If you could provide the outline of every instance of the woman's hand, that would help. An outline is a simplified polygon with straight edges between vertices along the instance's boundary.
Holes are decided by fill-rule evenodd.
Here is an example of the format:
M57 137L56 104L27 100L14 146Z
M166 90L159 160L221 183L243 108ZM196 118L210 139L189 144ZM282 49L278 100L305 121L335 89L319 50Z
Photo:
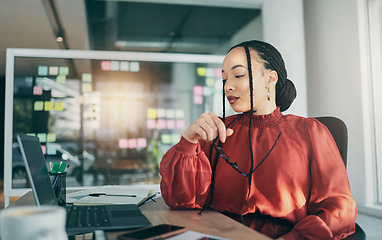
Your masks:
M206 141L210 141L214 140L218 135L221 142L225 142L227 136L231 136L233 134L233 130L229 128L227 130L222 120L213 113L202 113L198 119L183 132L182 136L188 141L193 143L197 143L199 139L205 140Z

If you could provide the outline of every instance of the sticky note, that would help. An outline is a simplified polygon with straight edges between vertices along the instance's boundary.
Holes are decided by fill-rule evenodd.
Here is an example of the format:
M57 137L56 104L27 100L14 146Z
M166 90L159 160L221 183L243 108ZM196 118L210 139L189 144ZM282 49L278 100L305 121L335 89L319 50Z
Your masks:
M176 123L176 128L179 129L184 129L185 127L185 121L183 120L177 120Z
M64 110L63 106L63 102L55 102L54 107L55 111L63 111Z
M165 121L167 122L166 123L167 129L175 129L175 120L169 119Z
M106 71L110 71L111 69L111 62L109 61L101 61L101 70Z
M147 146L147 139L145 138L138 138L137 141L137 147L140 148L146 148Z
M203 89L203 95L206 96L211 96L212 94L212 89L210 87L204 86Z
M139 62L131 62L130 65L130 71L133 72L138 72L140 70L140 66Z
M41 145L42 151L44 155L47 153L47 149L45 145Z
M131 139L128 139L128 148L131 149L137 148L137 139L135 138Z
M214 71L214 76L217 78L221 78L222 76L222 70L219 68L215 68Z
M161 142L164 144L171 144L172 140L172 138L170 134L162 134L161 137Z
M175 111L172 109L167 109L166 112L166 117L169 118L175 118Z
M58 75L59 69L59 67L57 66L50 66L49 69L49 75Z
M121 61L120 64L120 71L129 71L129 62L125 61Z
M46 147L46 154L49 155L56 155L57 151L57 150L56 146L52 145L53 144L48 144Z
M214 69L212 68L206 68L206 76L209 77L213 77L214 75Z
M39 66L38 69L38 75L41 76L47 76L48 74L48 67L46 66Z
M166 120L164 119L158 119L157 122L157 128L161 129L165 129L166 127Z
M194 86L193 90L193 94L195 95L199 95L199 96L203 95L203 87L201 86Z
M35 101L34 104L34 110L37 111L42 111L44 108L44 102L42 101Z
M58 75L56 78L56 82L61 84L65 84L66 82L66 75Z
M113 71L119 71L120 67L120 65L119 61L111 61L111 66L110 70Z
M215 84L215 79L213 78L206 78L205 81L205 85L211 87L213 87Z
M85 82L92 82L92 74L88 73L83 73L82 76L82 81Z
M65 76L69 74L69 67L65 66L60 66L59 69L59 73L58 74L60 75L64 75Z
M38 133L37 136L39 139L39 141L43 143L44 142L46 142L46 134L44 133Z
M56 134L54 133L48 133L47 136L47 142L56 142Z
M126 149L124 148L128 148L128 139L124 138L122 138L118 140L118 141L119 148Z
M194 95L194 104L202 104L203 102L203 96L198 95Z
M85 93L93 91L92 90L92 85L89 83L83 83L82 86L82 91Z
M197 70L197 75L203 77L207 76L206 75L206 68L204 67L198 67Z
M156 127L156 120L154 119L147 119L147 128L150 129L155 129Z
M184 118L184 110L181 109L177 109L175 114L177 119L181 119Z
M158 109L157 110L157 118L165 118L166 116L166 109L160 108Z
M42 87L38 86L34 86L33 89L33 95L42 95L43 94L43 90Z
M157 110L153 108L149 108L147 111L147 118L152 119L156 119L157 117Z
M44 104L44 109L45 111L49 111L53 109L53 103L50 101L45 101Z

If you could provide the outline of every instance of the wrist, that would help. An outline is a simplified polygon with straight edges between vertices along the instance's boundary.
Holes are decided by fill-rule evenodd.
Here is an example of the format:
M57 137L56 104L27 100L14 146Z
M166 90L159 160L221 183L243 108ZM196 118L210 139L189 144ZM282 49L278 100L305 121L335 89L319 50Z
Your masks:
M194 139L190 138L185 134L183 132L182 136L184 139L191 143L195 143L194 144L198 142L198 139Z

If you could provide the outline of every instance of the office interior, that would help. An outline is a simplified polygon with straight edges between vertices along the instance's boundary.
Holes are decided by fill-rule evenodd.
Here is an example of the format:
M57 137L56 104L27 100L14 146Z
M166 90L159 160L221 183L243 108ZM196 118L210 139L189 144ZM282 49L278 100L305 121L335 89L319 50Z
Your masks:
M381 231L378 227L382 222L382 109L379 91L382 87L381 79L382 49L382 0L157 0L83 0L1 0L0 17L0 102L1 124L0 133L4 137L6 112L6 48L22 48L46 50L86 50L93 51L194 54L211 55L218 59L226 53L230 46L248 39L257 39L269 42L278 48L285 60L289 78L295 83L298 93L296 99L287 113L308 117L335 116L346 122L349 134L347 168L353 196L357 203L359 215L357 222L365 230L368 239L378 239ZM204 111L221 111L219 75L214 71L220 67L218 63L196 63L192 65L129 61L128 71L112 70L112 65L115 61L105 59L82 64L81 60L72 62L78 71L83 64L92 70L92 76L81 76L82 80L91 78L92 85L84 90L93 93L92 103L88 107L68 98L60 104L72 106L72 112L84 112L86 107L90 108L91 122L76 119L79 115L69 116L63 113L69 135L59 134L57 125L62 105L45 105L54 93L45 88L44 79L57 79L58 74L43 73L51 64L64 72L67 86L71 84L73 69L69 61L57 61L53 58L40 65L28 58L20 58L15 63L15 82L17 78L17 67L36 73L34 78L25 81L39 82L35 88L39 103L31 106L38 125L45 121L42 131L32 129L46 139L46 143L58 144L53 153L69 156L73 162L79 162L79 170L68 176L69 186L86 186L110 184L159 184L160 178L157 171L161 155L179 139L182 129ZM14 104L19 104L18 113L13 105L14 126L31 132L30 125L23 127L23 119L33 120L26 112L25 102L14 100ZM25 173L16 168L12 177L12 188L25 188L28 184ZM1 174L4 183L5 148L13 144L0 144ZM58 111L52 121L52 114L40 112L42 107L51 107ZM124 84L120 83L126 76L136 80ZM125 164L134 165L134 169L124 170ZM119 96L125 92L137 99ZM183 76L184 71L195 77ZM125 61L117 61L121 68ZM105 96L101 102L98 94ZM108 77L114 77L115 81L109 81ZM151 69L147 74L143 69ZM18 93L23 91L21 86Z

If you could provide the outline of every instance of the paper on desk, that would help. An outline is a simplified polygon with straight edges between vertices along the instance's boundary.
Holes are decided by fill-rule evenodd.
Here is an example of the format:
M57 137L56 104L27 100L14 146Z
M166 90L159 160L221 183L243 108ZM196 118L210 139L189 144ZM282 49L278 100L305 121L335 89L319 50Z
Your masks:
M120 186L104 186L71 193L67 195L67 202L71 202L75 205L84 205L107 204L138 204L149 196L154 190L147 189L143 188L137 188L139 187L134 188L126 186ZM91 193L104 193L107 194L98 197L93 197L88 195ZM134 195L137 197L115 196L107 196L112 194L121 195Z
M185 232L169 238L165 238L168 240L228 240L230 239L223 238L205 234L199 232L191 231L187 231Z

